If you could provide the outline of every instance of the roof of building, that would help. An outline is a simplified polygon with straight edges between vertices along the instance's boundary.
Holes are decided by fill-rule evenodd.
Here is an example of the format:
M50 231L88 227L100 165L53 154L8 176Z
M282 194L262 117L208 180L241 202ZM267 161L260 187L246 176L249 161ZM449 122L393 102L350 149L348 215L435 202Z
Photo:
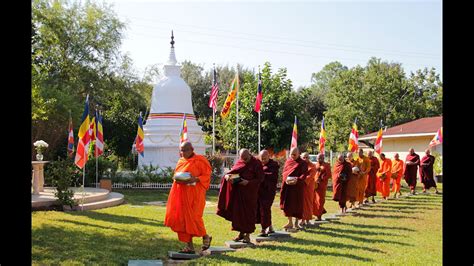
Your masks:
M437 131L442 125L442 116L435 117L431 117L423 118L412 121L386 129L383 133L383 138L407 137L418 136L424 136L435 135ZM377 131L359 137L359 140L375 139L377 135L378 131Z

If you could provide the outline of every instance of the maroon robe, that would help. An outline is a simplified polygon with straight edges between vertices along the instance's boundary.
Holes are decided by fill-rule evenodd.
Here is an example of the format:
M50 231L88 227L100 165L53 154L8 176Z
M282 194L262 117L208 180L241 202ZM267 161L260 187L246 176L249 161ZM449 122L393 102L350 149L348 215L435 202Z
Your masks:
M420 176L420 180L424 185L425 189L430 189L428 188L435 187L436 189L436 183L434 179L433 168L434 163L435 161L435 157L431 155L426 155L421 159L420 164L419 172Z
M350 178L352 178L352 167L351 163L345 160L341 163L338 159L335 164L332 176L333 180L333 200L339 202L339 206L342 208L346 206L347 196L347 184ZM344 173L347 177L346 181L342 181L340 177L341 173Z
M376 196L377 193L376 188L376 182L377 178L376 174L380 166L379 159L374 156L370 157L369 157L371 165L370 170L368 174L367 181L367 186L365 190L365 197Z
M405 161L405 168L404 173L405 177L404 178L412 191L416 188L417 178L417 173L418 167L420 163L420 159L418 154L414 153L413 155L408 154ZM413 162L416 164L412 165L407 165L406 162Z
M313 214L319 218L327 212L324 207L327 187L328 181L331 176L331 167L329 163L325 162L322 163L316 162L316 169L317 171L315 177L318 185L315 191L315 195L313 207Z
M291 159L293 158L288 158L285 163L282 175L282 185L280 195L280 209L282 209L286 217L295 217L302 220L303 210L304 193L305 179L308 174L308 166L306 162L299 157L295 160ZM294 176L298 177L296 185L287 185L286 180L288 176Z
M250 182L245 186L237 184L231 185L233 184L222 177L218 201L217 214L227 220L232 222L232 230L241 232L242 233L252 233L255 229L255 223L257 211L257 201L259 185L264 178L263 168L261 162L251 155L251 160L247 163L240 159L236 163L230 171L225 174L238 174L243 179L244 179Z
M264 165L263 164L264 179L259 188L257 204L257 210L256 223L261 224L262 228L267 228L272 224L271 215L271 208L275 197L277 186L279 170L279 163L271 159Z

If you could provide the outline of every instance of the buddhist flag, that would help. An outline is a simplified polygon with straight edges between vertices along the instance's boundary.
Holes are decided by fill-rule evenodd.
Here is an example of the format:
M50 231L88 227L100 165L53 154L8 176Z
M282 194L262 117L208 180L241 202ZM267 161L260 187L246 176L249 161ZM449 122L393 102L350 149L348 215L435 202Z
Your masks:
M102 120L102 116L101 118L100 113L97 109L96 111L96 118L97 120L96 125L96 129L95 134L96 134L95 153L95 157L97 157L104 153L104 148L103 131Z
M374 148L375 152L379 154L379 156L382 152L382 134L383 132L382 127L381 127L378 132L375 142Z
M96 136L95 132L96 130L96 126L95 122L96 118L94 117L93 116L90 122L89 129L90 140L93 141L97 138L94 136Z
M349 143L348 150L352 152L356 152L358 149L358 133L357 126L356 124L357 120L356 118L352 127L349 139Z
M321 129L319 141L319 153L324 154L325 152L325 148L326 134L324 122L324 118L323 116L321 127Z
M180 144L184 142L188 141L187 126L186 115L184 112L182 127L180 134Z
M208 105L211 109L212 108L214 113L216 112L217 106L218 88L219 90L216 76L216 71L214 68L213 73L213 83L211 91L211 93Z
M293 125L292 139L291 142L290 151L295 147L297 147L297 119L295 115L294 127Z
M262 86L261 73L259 73L258 78L258 86L256 98L255 104L254 111L258 113L259 112L260 112L262 98L263 98L262 90Z
M222 110L221 111L221 116L222 118L226 118L230 112L230 109L236 97L239 87L239 79L238 74L237 72L234 79L232 82L231 87L226 99Z
M135 147L137 152L143 157L144 157L144 137L143 124L141 111L138 120L138 122L137 135L135 139Z
M75 164L81 169L84 167L87 160L88 150L90 142L90 134L89 130L90 126L89 119L89 95L87 95L85 104L85 108L83 113L81 125L78 132L78 144L75 159Z
M67 150L68 157L72 158L72 156L74 152L74 140L73 129L73 125L71 115L69 118L68 139L68 143Z
M430 141L429 146L432 147L437 145L442 144L443 140L442 131L442 126L437 132L433 139Z

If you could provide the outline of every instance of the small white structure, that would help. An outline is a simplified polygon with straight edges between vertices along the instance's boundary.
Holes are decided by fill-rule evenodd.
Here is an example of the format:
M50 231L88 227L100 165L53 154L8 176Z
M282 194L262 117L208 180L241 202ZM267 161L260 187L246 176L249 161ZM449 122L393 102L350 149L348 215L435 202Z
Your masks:
M188 139L192 143L196 153L200 154L204 154L206 148L210 146L204 143L204 134L201 128L197 123L193 110L191 95L191 89L181 77L181 68L177 63L174 48L174 37L172 33L171 49L168 61L164 66L164 75L153 89L151 104L150 113L143 127L144 131L144 157L139 156L139 166L148 165L158 166L162 168L166 167L170 167L174 168L179 158L179 150L180 134L182 127L183 119L183 115L186 114L186 118L188 131Z

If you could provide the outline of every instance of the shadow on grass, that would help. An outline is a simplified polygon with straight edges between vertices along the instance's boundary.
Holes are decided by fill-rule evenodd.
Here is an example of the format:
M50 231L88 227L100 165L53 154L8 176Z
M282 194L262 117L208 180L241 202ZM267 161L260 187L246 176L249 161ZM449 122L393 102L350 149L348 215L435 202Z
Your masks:
M314 230L315 232L319 232L320 230L329 231L333 231L339 233L351 234L364 235L364 236L371 235L375 235L373 236L380 235L395 236L399 236L401 235L391 233L383 232L376 232L364 230L353 230L349 229L337 228L324 227L324 228Z
M411 214L412 213L419 213L419 211L409 210L405 210L401 208L397 208L389 209L384 208L381 206L377 206L375 207L364 209L362 209L362 211L377 212L388 212L392 213L394 212Z
M59 265L67 261L87 265L95 264L98 265L127 265L129 260L144 259L166 259L168 250L176 250L180 248L180 244L177 240L173 241L164 239L154 240L143 234L137 234L115 235L106 233L106 231L101 232L73 229L67 229L63 227L47 225L42 225L41 227L32 229L32 261L41 265Z
M322 230L314 231L315 233L320 234L327 235L336 238L345 238L365 243L375 243L375 242L379 243L396 244L398 245L413 246L412 244L395 241L389 240L377 239L367 238L339 233L337 230L333 230L333 233L329 230L324 229Z
M415 232L416 230L404 227L388 226L374 225L362 224L350 222L346 223L347 222L343 223L346 225L350 225L359 228L375 229L394 230L401 230L406 231Z
M248 258L243 258L230 256L225 253L221 253L223 254L217 254L210 257L211 260L219 260L217 261L213 261L209 262L209 265L222 265L228 263L235 263L249 265L288 265L288 263L278 263L274 262L260 261ZM203 265L203 262L197 261L191 261L186 265Z
M284 247L285 251L297 253L301 254L302 253L307 254L313 256L321 255L324 256L328 256L343 257L360 261L369 262L373 262L374 260L372 259L359 256L351 254L339 253L335 252L331 252L316 250L309 250L301 248L291 247ZM260 249L266 249L276 251L283 249L281 248L283 247L270 244L267 244L259 246Z
M92 211L85 211L83 212L76 212L78 213L73 212L67 213L73 216L84 216L92 219L104 221L112 223L127 224L139 224L153 226L164 226L162 221L155 220L151 219L132 217L134 216L115 215L107 213L98 212Z
M356 213L352 215L355 217L372 218L378 218L401 219L414 219L416 220L420 218L410 216L396 215L392 215L374 214L360 213Z
M355 245L336 242L328 242L317 240L312 240L295 238L291 238L291 239L286 240L286 242L313 246L317 247L319 246L332 248L343 249L359 249L376 253L386 253L386 252L378 249L361 246ZM266 242L261 246L265 246L268 242ZM311 232L317 233L317 231L313 231ZM323 229L326 230L327 228Z

